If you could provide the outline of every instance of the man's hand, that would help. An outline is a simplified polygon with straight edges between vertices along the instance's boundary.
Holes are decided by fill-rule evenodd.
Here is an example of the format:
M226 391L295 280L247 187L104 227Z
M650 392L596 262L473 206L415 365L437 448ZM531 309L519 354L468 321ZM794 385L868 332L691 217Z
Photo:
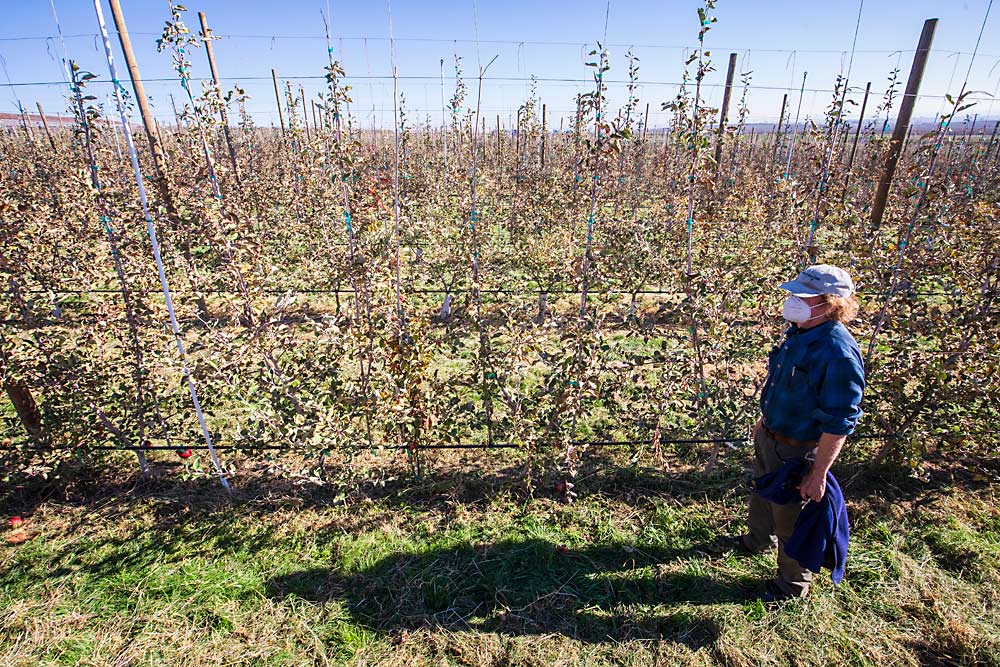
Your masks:
M803 500L812 500L817 502L821 501L825 494L826 488L826 472L814 465L798 487Z
M763 417L761 416L757 421L752 430L751 437L755 439L757 435L763 424Z
M815 461L810 470L804 478L798 488L803 500L810 499L817 502L821 501L826 491L826 475L839 454L846 440L846 436L824 433L819 438Z

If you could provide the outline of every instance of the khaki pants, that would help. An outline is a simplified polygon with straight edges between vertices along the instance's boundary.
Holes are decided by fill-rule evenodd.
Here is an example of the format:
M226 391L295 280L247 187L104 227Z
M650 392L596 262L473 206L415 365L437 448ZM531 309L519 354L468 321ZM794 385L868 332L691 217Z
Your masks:
M777 541L778 553L778 575L774 581L782 591L798 596L804 596L808 593L813 573L785 554L783 545L791 536L798 517L805 503L793 502L786 505L776 505L753 493L750 499L748 516L749 534L743 537L746 546L754 552L764 552ZM754 473L755 477L776 471L781 468L785 460L793 458L813 458L815 450L780 443L771 438L762 427L754 438L755 452Z

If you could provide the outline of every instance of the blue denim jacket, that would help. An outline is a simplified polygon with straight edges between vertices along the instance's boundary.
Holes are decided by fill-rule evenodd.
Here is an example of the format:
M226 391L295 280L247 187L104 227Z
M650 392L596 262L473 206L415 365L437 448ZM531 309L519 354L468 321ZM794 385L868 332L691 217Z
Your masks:
M795 325L789 328L781 346L775 346L769 355L768 376L760 396L760 406L765 425L772 431L802 441L817 441L821 434L850 435L862 413L860 406L865 386L863 359L857 342L841 322L829 321L802 331Z

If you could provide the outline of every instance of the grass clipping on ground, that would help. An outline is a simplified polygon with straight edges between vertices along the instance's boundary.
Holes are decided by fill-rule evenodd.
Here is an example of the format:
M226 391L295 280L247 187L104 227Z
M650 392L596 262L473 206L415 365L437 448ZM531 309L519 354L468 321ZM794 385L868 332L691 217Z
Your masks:
M938 664L1000 665L1000 512L994 487L933 489L917 485L890 498L877 486L849 496L854 531L846 581L835 589L824 572L811 598L770 608L744 601L744 591L773 573L773 553L751 558L713 554L708 547L719 534L741 530L746 495L737 473L697 484L677 473L622 471L616 479L582 481L579 501L566 505L540 481L532 493L517 474L488 476L464 468L396 487L332 493L267 493L225 500L205 486L145 488L83 503L43 502L0 545L0 664L7 665L713 665L905 665Z

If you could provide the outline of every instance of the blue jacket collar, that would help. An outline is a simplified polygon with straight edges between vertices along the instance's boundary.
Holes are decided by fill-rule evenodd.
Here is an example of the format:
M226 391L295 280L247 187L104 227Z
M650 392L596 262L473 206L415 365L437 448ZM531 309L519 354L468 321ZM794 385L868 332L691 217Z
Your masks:
M839 322L833 320L829 320L810 329L800 329L797 324L793 324L787 329L786 334L788 338L807 343L822 337L828 336Z

